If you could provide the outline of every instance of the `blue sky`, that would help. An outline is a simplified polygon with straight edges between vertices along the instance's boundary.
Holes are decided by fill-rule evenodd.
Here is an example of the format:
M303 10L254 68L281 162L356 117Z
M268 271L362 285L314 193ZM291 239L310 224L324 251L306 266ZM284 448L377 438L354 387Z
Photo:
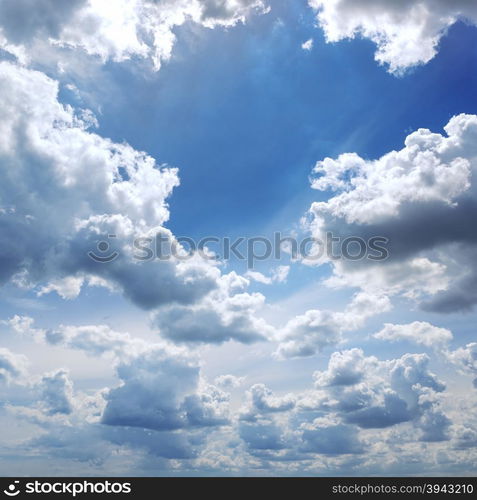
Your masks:
M67 7L46 3L34 9L6 0L0 6L1 171L5 181L0 190L0 331L4 341L0 353L1 423L6 432L0 438L0 461L5 475L439 475L469 475L475 470L477 440L475 310L477 302L475 230L470 222L476 213L477 65L477 12L463 0L433 10L430 0L422 0L420 10L404 0L405 19L387 2L362 2L356 12L350 0L241 0L237 2L211 0L119 1L115 10L99 0L79 0ZM386 236L389 241L389 258L382 262L323 259L320 263L267 259L252 270L238 258L213 264L199 257L183 262L137 262L131 251L132 239L160 233L173 238L288 236L323 238L327 231L343 237ZM102 265L86 255L111 233L120 258ZM21 31L18 23L27 16L32 21Z

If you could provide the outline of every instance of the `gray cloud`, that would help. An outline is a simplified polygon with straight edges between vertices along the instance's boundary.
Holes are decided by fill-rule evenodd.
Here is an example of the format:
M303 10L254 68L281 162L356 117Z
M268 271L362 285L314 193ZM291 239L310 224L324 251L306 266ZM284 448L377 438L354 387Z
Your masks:
M407 136L403 150L391 152L374 161L366 161L353 154L343 155L336 160L327 159L318 163L314 171L313 187L320 190L331 189L338 192L324 202L314 203L311 208L309 226L314 235L322 239L327 231L342 237L353 235L367 240L374 235L387 238L388 259L380 262L365 260L353 262L341 260L333 261L334 275L327 283L334 286L356 286L393 295L402 294L410 298L419 299L423 309L445 313L472 309L477 300L475 288L477 272L475 265L477 235L472 221L477 215L477 192L473 180L477 164L477 116L461 114L452 118L445 128L447 136L421 129Z

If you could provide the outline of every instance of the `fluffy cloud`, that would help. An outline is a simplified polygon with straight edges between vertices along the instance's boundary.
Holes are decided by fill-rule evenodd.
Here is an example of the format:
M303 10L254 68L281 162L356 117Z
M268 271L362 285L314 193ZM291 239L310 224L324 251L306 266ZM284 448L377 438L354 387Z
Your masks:
M152 158L124 144L115 144L86 129L88 125L72 108L63 106L57 100L58 84L42 74L3 61L0 87L5 98L0 107L3 113L0 122L0 169L4 179L0 191L3 204L0 211L1 244L0 259L0 283L11 281L27 288L39 287L38 295L55 292L68 299L76 298L84 285L105 286L121 293L139 307L150 310L170 303L155 316L163 337L179 342L198 342L221 343L232 339L247 343L266 339L274 330L256 315L266 299L262 295L245 293L250 282L234 273L222 276L216 264L198 257L159 259L149 261L139 260L132 241L139 236L154 239L158 233L169 247L175 242L174 235L163 226L169 217L167 199L178 180L176 169L157 166ZM273 280L284 280L288 268L276 270Z
M46 407L47 413L51 415L60 414L70 414L73 410L73 404L72 400L73 388L72 384L65 370L57 370L59 371L44 375L40 381L39 386L41 393L41 400Z
M257 315L265 303L265 298L262 294L256 293L250 294L243 291L249 282L233 272L228 275L224 275L217 281L218 287L194 307L172 306L160 308L155 315L154 323L159 329L162 336L175 342L184 343L206 343L219 344L230 340L234 340L244 343L250 343L265 340L273 335L274 329L266 322Z
M477 116L461 114L452 118L445 127L446 136L423 128L407 136L404 149L391 152L374 161L366 161L354 154L345 154L335 160L327 159L318 163L314 170L313 188L337 192L326 201L314 203L310 210L309 227L314 236L324 241L328 231L343 239L349 236L359 237L367 241L376 236L387 239L388 258L377 262L367 259L353 261L342 259L333 261L334 275L327 283L333 286L357 286L375 293L398 294L421 300L426 309L445 312L469 309L476 303L475 284L477 273L475 266L476 245L473 221L477 213L477 191L473 180L477 166Z
M406 354L400 358L389 360L380 360L373 356L366 356L360 348L333 353L326 370L314 373L315 389L295 394L274 394L262 384L256 384L248 392L238 425L238 433L246 445L247 451L255 457L273 462L315 460L324 455L336 458L366 453L368 458L382 460L382 442L397 442L405 437L406 444L421 442L432 443L451 439L452 421L443 409L445 385L428 369L430 358L423 354ZM332 466L338 467L339 461Z
M446 329L437 327L425 322L419 322L417 321L410 324L398 325L388 323L383 326L385 327L373 336L379 340L395 341L406 340L429 347L442 348L453 339L452 332Z
M302 437L304 444L302 450L308 452L329 455L360 454L364 452L363 444L360 441L355 430L352 426L341 424L331 424L325 419L316 419L313 423L305 426L303 432Z
M122 382L121 386L109 390L105 396L107 402L102 419L103 423L108 425L134 427L168 431L194 427L217 426L228 422L224 409L227 405L227 397L219 390L212 387L205 387L199 391L199 367L186 355L178 350L172 353L162 348L156 347L136 357L120 363L117 368L118 375Z
M389 361L380 361L373 357L366 357L360 348L332 355L328 368L325 372L315 372L316 386L319 390L317 408L326 408L336 413L344 423L356 425L364 429L385 428L404 422L413 422L418 428L425 427L427 434L431 433L431 423L442 424L442 434L450 423L440 410L438 400L435 396L445 390L445 385L433 374L428 369L429 357L422 354L407 354L400 358Z
M372 357L364 358L362 350L356 348L343 352L336 352L331 355L328 366L328 370L324 372L316 372L314 375L316 387L323 387L348 386L360 383L369 369L375 369L378 363L376 358Z
M477 9L474 3L464 0L402 0L390 2L385 0L309 0L309 5L316 11L319 24L323 29L328 42L335 42L360 35L373 41L377 47L375 58L380 64L387 64L391 73L401 73L407 68L428 62L436 55L439 42L447 29L460 19L477 24Z
M302 357L311 356L321 351L327 347L334 346L342 340L342 333L360 328L369 317L388 311L390 307L389 300L385 297L362 292L355 295L350 303L343 312L337 312L317 310L309 310L305 314L291 319L278 333L279 346L277 352L278 357Z
M22 355L13 353L9 350L5 348L0 348L0 382L10 382L14 380L21 379L25 375L26 371L27 359Z
M477 389L477 343L470 343L464 347L458 348L458 349L447 354L449 360L456 364L464 373L469 374L475 378L473 382L474 385Z
M295 399L292 395L278 396L274 395L272 391L263 384L254 384L246 393L246 397L247 401L240 416L241 420L254 421L257 417L257 415L264 415L289 411L295 407Z
M33 319L17 316L8 322L17 333L29 335L38 340L71 349L80 350L92 356L110 356L120 385L102 389L91 396L75 391L66 371L61 369L27 381L25 377L16 382L16 392L21 391L21 397L7 396L9 412L42 428L46 432L43 436L34 440L29 444L47 453L81 460L81 454L75 454L74 449L78 441L95 439L104 443L104 454L95 449L84 449L85 460L103 460L110 453L112 444L153 456L174 459L195 458L205 444L207 435L204 429L214 430L229 424L229 395L207 383L202 376L198 359L185 350L161 344L152 344L101 325L81 326L61 326L53 330L35 329ZM4 363L5 377L12 379L20 375L24 361L22 357L15 356L5 350Z
M3 96L1 111L0 169L4 180L0 189L1 198L0 225L2 236L0 256L0 281L16 280L28 287L47 281L51 284L41 287L40 294L56 290L64 297L73 298L78 294L83 282L94 280L93 284L110 283L138 306L148 309L168 302L191 303L207 293L216 286L216 280L220 273L214 266L195 261L140 262L133 257L132 239L156 228L172 241L174 236L161 226L169 217L166 199L178 183L177 170L169 168L159 168L151 157L136 151L126 144L115 144L87 130L87 124L69 107L62 106L57 100L58 84L43 74L3 62L1 66L0 88ZM101 257L118 254L116 260L103 264L89 258L88 252L94 252ZM101 240L109 249L102 253ZM153 284L168 282L168 286Z
M221 375L214 380L214 384L225 389L231 389L240 387L244 382L246 377L239 377L229 374L225 375Z
M215 426L227 424L228 395L216 387L208 384L200 377L200 366L196 358L188 354L186 350L159 344L152 344L124 333L117 332L104 325L74 326L61 326L54 330L44 330L33 328L33 319L16 316L7 322L14 330L51 344L82 351L92 356L111 355L121 385L101 393L106 402L102 418L104 424L115 426L137 427L159 431ZM62 413L69 414L72 410L72 387L64 370L60 370L53 373L44 375L39 383L41 398L50 414ZM13 374L13 363L9 369Z
M114 8L106 0L75 0L66 4L60 0L42 0L33 4L27 1L5 0L0 7L0 45L24 61L31 59L45 59L49 53L57 47L57 56L62 55L65 49L74 49L99 58L103 61L111 60L119 62L134 58L147 59L151 61L155 69L159 69L163 61L170 59L175 39L174 29L189 21L197 23L208 28L219 26L231 26L244 21L254 13L263 13L268 11L264 0L116 0Z

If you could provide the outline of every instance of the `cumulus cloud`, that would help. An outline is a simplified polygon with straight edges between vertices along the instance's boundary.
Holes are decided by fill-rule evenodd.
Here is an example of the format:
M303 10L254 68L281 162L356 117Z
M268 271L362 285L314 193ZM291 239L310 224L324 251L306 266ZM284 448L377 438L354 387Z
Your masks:
M245 381L246 377L239 377L229 374L225 375L218 376L214 381L215 385L224 389L232 389L240 387Z
M146 428L154 430L171 430L222 425L228 422L228 395L217 387L207 383L200 374L200 365L197 358L191 355L184 349L174 348L165 344L154 344L126 333L116 331L105 325L68 326L63 324L54 329L35 329L33 318L16 316L4 322L19 334L28 335L37 341L81 351L93 357L105 356L112 360L121 385L103 392L101 397L107 400L103 417L103 424ZM50 414L61 413L70 414L72 410L71 396L72 386L64 369L43 376L39 384L41 399L50 410ZM226 389L240 386L245 378L223 375L216 378L216 384Z
M74 452L75 443L82 439L97 439L104 443L106 454L111 454L111 445L117 445L154 456L172 459L195 458L206 443L207 433L230 423L228 394L210 384L203 378L198 358L186 350L163 344L152 344L124 333L117 332L104 325L76 326L60 326L53 330L38 329L31 318L16 317L8 322L17 332L51 344L82 351L91 356L109 356L119 380L119 385L102 389L91 395L76 392L73 396L73 386L67 372L62 369L47 373L29 382L21 378L23 396L17 401L14 397L10 402L9 412L43 428L46 432L42 437L32 441L31 445L52 455L80 459ZM6 378L13 379L21 374L23 358L5 351L3 364ZM83 451L88 460L97 460L104 455L95 448Z
M41 400L46 407L47 413L51 415L58 414L70 414L73 410L73 403L72 398L73 390L73 386L65 370L58 370L55 372L43 375L39 384L39 386L41 393Z
M391 295L400 294L419 300L426 309L445 313L472 308L477 301L475 286L477 272L475 268L476 240L472 222L476 215L477 193L473 180L477 166L476 156L477 116L461 114L452 118L444 128L446 135L420 129L406 137L404 149L391 152L374 161L365 160L354 154L345 154L334 160L328 159L318 163L314 170L313 188L334 192L327 201L317 202L312 205L307 224L313 235L323 241L328 231L343 239L349 236L361 237L365 242L378 235L386 240L387 259L376 262L366 259L355 261L340 259L333 261L334 275L326 282L332 286L355 286L367 290Z
M72 108L61 105L57 100L58 84L44 75L3 61L0 87L5 98L0 107L3 113L0 122L0 170L4 176L0 194L3 205L0 215L1 242L0 259L0 282L20 282L23 287L38 289L37 295L55 292L67 299L77 298L83 286L105 286L122 294L139 307L149 310L164 306L156 316L156 323L164 337L177 342L198 342L221 343L232 339L246 343L267 339L274 329L256 315L266 301L263 295L245 293L250 281L232 273L222 276L216 264L197 257L160 259L149 261L139 259L132 242L138 237L154 238L158 234L170 247L176 238L164 225L169 216L167 198L179 183L176 169L157 165L152 158L124 144L115 144L90 131ZM276 269L271 279L281 281L285 280L288 267Z
M386 441L395 442L396 437L391 438L389 433L394 432L401 436L408 434L405 442L437 442L451 439L452 421L443 408L445 385L429 369L430 358L423 354L406 354L399 358L388 360L381 360L373 356L366 356L360 348L333 353L326 370L314 373L315 389L291 394L274 394L262 384L255 384L248 393L238 426L238 433L246 445L247 451L256 457L276 462L287 461L301 461L324 455L334 457L363 454L382 457L381 442Z
M242 411L241 418L243 420L255 420L258 415L264 415L274 413L286 412L294 408L295 404L295 399L292 395L288 394L284 396L277 396L263 384L254 384L246 393L247 402Z
M27 1L4 0L0 10L0 46L26 62L30 60L44 60L53 49L58 48L56 55L63 54L65 50L76 50L97 58L104 62L108 60L120 62L134 58L146 59L150 61L155 69L159 69L162 63L170 59L175 40L174 29L188 22L193 22L208 28L220 26L228 27L247 20L254 13L262 13L269 12L265 0L117 0L113 9L110 3L100 0L74 0L66 4L60 0L42 0L33 4Z
M27 361L26 357L20 354L16 354L12 353L9 349L4 348L0 348L0 382L11 382L20 379L25 376L26 372Z
M373 335L377 339L390 341L393 342L402 340L406 340L411 342L429 347L442 348L453 339L452 333L447 329L434 326L426 322L421 322L417 321L412 323L400 325L386 323L383 329Z
M456 350L447 353L449 360L457 365L463 373L468 374L474 377L473 384L477 389L477 343L468 343L465 347L461 347Z
M387 297L362 292L355 295L343 312L339 312L316 310L310 310L305 313L290 320L278 333L279 346L276 354L280 357L302 357L311 356L321 351L327 347L334 346L342 340L342 334L347 331L351 331L362 327L367 319L375 315L388 311L391 306Z
M177 351L171 353L164 349L156 347L129 360L121 362L117 368L118 375L122 382L121 386L109 390L105 397L107 402L102 419L103 423L108 425L134 427L168 431L192 427L215 426L228 423L224 408L227 404L227 397L219 390L210 386L199 390L199 366L184 353Z
M343 424L335 424L331 423L326 419L316 419L313 423L305 426L302 434L303 444L302 451L328 455L357 454L363 454L365 449L359 439L355 429L351 426Z
M422 0L418 1L404 0L390 2L385 0L309 0L309 4L317 13L317 20L324 32L328 42L337 42L344 39L360 36L370 39L377 47L375 58L378 63L388 65L390 72L398 74L413 66L427 63L437 54L439 42L449 27L461 19L477 25L477 8L473 3L466 0Z
M347 386L356 384L362 381L368 369L375 369L378 362L376 358L372 357L363 358L363 350L355 348L347 351L339 352L335 352L331 355L328 366L328 370L324 372L315 372L314 376L316 387Z
M109 283L140 307L150 309L167 302L192 303L212 290L220 273L216 267L197 260L182 261L140 262L133 256L132 239L155 229L171 241L175 238L162 226L169 216L166 199L178 183L177 170L158 166L152 158L124 144L115 144L87 130L86 125L70 107L66 107L57 102L58 84L43 74L2 61L0 86L3 97L1 111L0 169L4 179L0 192L2 203L0 218L2 249L0 253L0 282L21 278L23 285L32 287L47 282L40 288L39 295L55 290L65 298L76 298L84 282L96 285ZM102 257L98 242L107 243L109 235L114 235L107 253L119 256L106 265L93 260L87 253L94 252Z
M231 273L223 276L217 281L217 288L196 305L187 307L179 306L170 306L159 309L155 315L154 323L158 328L163 337L178 343L206 343L219 344L231 340L235 340L246 344L266 340L273 335L275 329L259 316L259 312L265 304L265 298L262 294L256 293L251 294L243 291L249 282L235 273Z
M437 377L428 370L429 356L422 354L406 354L400 358L388 361L380 361L374 357L366 357L361 349L353 349L348 351L333 353L327 370L314 375L316 387L320 390L316 407L330 410L336 413L344 423L356 425L364 429L389 427L404 422L414 422L416 426L427 425L429 433L431 422L441 422L446 428L449 424L438 407L438 398L431 398L444 390L446 386Z

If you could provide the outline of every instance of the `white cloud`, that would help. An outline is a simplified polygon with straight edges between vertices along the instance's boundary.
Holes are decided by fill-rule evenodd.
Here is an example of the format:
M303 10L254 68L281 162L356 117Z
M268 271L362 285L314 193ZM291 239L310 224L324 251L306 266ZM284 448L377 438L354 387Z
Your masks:
M250 343L266 340L274 335L274 328L258 316L265 303L265 297L257 292L252 294L243 292L243 288L248 285L248 281L232 272L228 275L223 275L218 281L218 289L212 292L196 305L190 306L170 306L159 309L154 317L154 325L158 327L161 335L170 340L180 343L206 343L219 344L230 340L234 340L244 343Z
M446 134L433 133L425 128L408 135L402 150L389 152L377 160L364 160L354 153L341 155L338 159L326 159L318 163L314 169L313 188L331 193L329 199L312 204L306 224L314 237L326 242L327 232L344 242L347 237L359 237L369 245L372 238L379 237L386 252L385 259L377 260L366 258L359 260L345 259L339 248L334 248L340 258L332 261L333 275L326 283L331 286L346 286L357 287L372 293L401 294L412 299L418 299L426 309L443 312L471 309L477 301L475 286L477 271L475 267L476 246L472 220L477 212L477 188L473 181L477 168L477 116L461 114L452 118L444 128Z
M373 335L377 339L390 341L392 342L404 340L430 347L442 349L445 345L451 341L453 337L452 332L447 329L434 326L426 322L415 321L409 324L403 324L399 325L386 323L383 329Z
M390 72L398 74L410 67L428 62L437 54L439 42L449 27L460 19L477 24L477 9L474 3L466 0L421 0L417 2L412 0L396 0L391 2L386 0L309 0L309 4L317 13L318 23L323 29L328 42L335 42L360 35L373 41L377 47L375 58L379 63L388 65Z
M279 470L279 463L300 463L302 467L307 460L320 461L325 455L334 459L320 464L319 470L341 470L343 463L339 457L363 454L373 470L379 470L383 460L391 460L398 447L412 448L417 444L419 452L419 461L423 459L422 442L432 443L451 440L452 421L444 411L445 386L429 369L430 358L423 354L405 354L400 358L389 360L380 360L373 356L366 356L360 348L332 353L327 370L314 373L315 389L299 393L275 395L262 384L254 385L255 391L247 393L247 403L243 409L237 430L249 454L265 463L273 462L274 470ZM363 470L363 462L353 462L350 470Z
M19 276L29 286L42 285L39 295L55 290L66 298L76 297L86 277L93 284L111 284L136 304L147 309L165 302L192 303L215 287L220 272L212 265L196 261L179 262L175 261L143 263L133 259L132 238L151 232L162 231L166 238L173 239L172 234L162 226L169 216L166 199L179 181L176 169L157 166L154 160L144 153L136 151L126 144L116 144L87 130L72 108L61 105L57 100L58 84L44 75L3 61L1 67L0 88L4 98L0 107L2 115L0 122L0 170L4 179L0 191L4 209L0 215L0 226L2 230L2 249L0 253L0 281L4 283ZM118 252L120 257L106 265L93 261L87 254L91 251L103 256L97 245L102 239L109 244L108 254ZM152 283L169 282L169 287L157 287ZM117 235L112 240L108 235Z
M283 412L286 412L294 408L295 404L295 398L293 395L289 394L282 396L277 396L263 384L254 384L246 393L247 402L241 411L240 420L255 421L259 415L264 415Z
M333 353L330 358L327 372L314 372L315 385L319 388L323 387L346 386L357 384L363 380L368 370L376 369L378 361L375 357L363 357L363 350L355 348L347 351Z
M277 268L273 269L270 276L266 276L263 274L257 271L248 270L244 276L249 279L265 285L270 285L274 283L281 283L286 281L290 270L290 266L278 266Z
M304 42L301 46L302 49L306 51L311 51L313 47L313 40L311 37L310 39Z
M335 424L331 423L325 419L317 419L312 423L304 426L302 437L304 443L303 448L304 452L309 452L328 455L357 454L364 454L364 448L358 437L356 431L352 426L341 424Z
M41 391L41 402L45 405L47 413L51 415L60 414L70 414L73 410L73 386L65 370L57 370L55 372L43 375L39 384L39 387Z
M443 436L450 423L440 409L438 395L444 391L445 385L432 373L428 369L430 358L423 354L406 354L400 358L388 361L380 361L374 357L366 357L361 349L354 349L333 354L326 371L315 373L314 377L319 391L316 406L335 413L344 423L356 425L364 429L375 429L386 428L404 422L411 422L424 431L420 439L429 440L433 428L436 434Z
M311 184L313 188L321 190L331 189L342 191L328 202L314 203L312 210L317 216L322 212L343 218L349 223L370 224L398 216L403 205L414 202L438 202L452 206L456 198L470 188L471 165L469 160L457 154L449 155L454 146L455 137L446 138L422 129L406 138L406 147L399 151L392 151L376 161L367 162L355 154L343 154L336 160L326 159L316 165L313 172L316 177Z
M65 49L80 51L104 61L111 60L120 62L134 58L148 59L155 69L159 69L162 63L170 59L175 41L174 29L188 22L193 22L208 28L233 26L240 22L244 22L255 13L266 13L268 9L264 0L167 0L163 1L147 0L116 0L113 9L107 0L75 0L66 4L60 0L42 0L32 5L27 1L5 0L0 8L0 42L4 49L18 56L25 62L31 59L44 61L51 57L50 53L56 48L61 48L54 55L64 57ZM74 55L68 58L68 64L74 59Z
M72 299L77 298L81 291L82 286L84 282L84 278L81 276L72 276L61 279L52 281L48 285L41 288L37 295L40 296L47 294L54 291L58 293L62 298L67 299Z
M245 381L246 377L239 377L229 374L225 375L218 376L214 381L215 385L224 389L232 389L240 387Z
M463 373L469 374L475 378L473 382L475 387L477 388L477 343L468 343L465 347L461 347L454 351L447 353L449 360L457 365Z
M279 346L276 354L280 357L304 357L314 355L327 347L334 346L343 340L342 336L344 332L355 330L363 326L366 320L375 315L388 311L391 306L388 298L384 296L374 295L366 292L362 292L355 295L343 312L337 312L321 310L310 310L305 313L290 320L278 333Z
M20 354L15 354L5 348L0 348L0 382L10 382L20 380L25 376L26 372L27 361L26 357Z
M227 397L217 389L209 386L200 388L199 367L185 352L176 350L172 352L160 347L155 347L131 359L121 362L117 368L118 375L122 382L121 386L109 390L105 396L107 403L102 418L104 425L136 427L158 430L174 430L191 427L217 426L227 423Z

